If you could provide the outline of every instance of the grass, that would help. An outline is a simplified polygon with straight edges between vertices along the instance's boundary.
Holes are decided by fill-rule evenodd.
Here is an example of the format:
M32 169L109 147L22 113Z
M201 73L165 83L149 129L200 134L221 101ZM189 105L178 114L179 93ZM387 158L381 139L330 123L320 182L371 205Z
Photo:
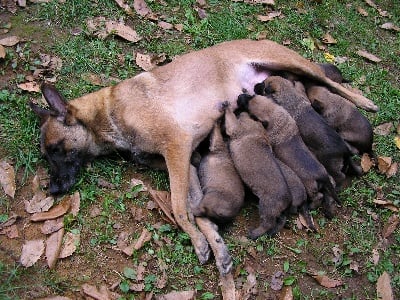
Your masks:
M325 52L348 59L338 66L353 85L361 90L381 108L377 114L365 113L374 126L387 122L398 124L400 101L399 71L400 59L400 33L385 31L378 26L390 21L400 27L400 5L388 0L376 1L379 6L391 14L391 18L381 16L379 11L367 5L361 0L351 2L337 1L291 1L276 3L283 16L266 23L258 21L256 16L271 11L270 7L230 1L207 1L206 18L200 20L194 7L194 1L166 1L167 6L158 1L146 1L153 11L162 15L165 21L175 24L183 24L183 32L161 29L156 23L141 17L130 18L112 1L71 0L64 3L54 1L29 6L10 17L12 32L28 40L15 47L7 48L6 58L0 61L0 156L9 159L17 169L19 189L26 185L39 166L48 166L39 153L39 123L26 105L31 98L40 99L40 94L28 94L16 88L16 84L25 81L25 76L40 66L39 53L49 53L62 59L63 67L57 73L57 87L68 100L101 88L87 79L87 74L101 75L107 78L127 79L141 71L135 64L135 52L166 53L168 58L196 49L203 48L225 40L244 38L254 39L261 35L280 43L290 42L289 46L311 60L323 62ZM35 289L43 282L47 293L69 295L84 282L102 283L98 270L108 277L116 276L122 280L117 289L124 299L135 299L137 294L126 290L127 285L138 282L124 268L135 270L144 261L147 270L144 276L145 291L164 293L175 290L196 289L200 299L217 299L220 294L217 286L218 274L212 263L200 267L187 235L175 228L161 224L160 215L156 210L146 210L150 198L145 194L136 195L129 184L131 178L138 176L157 189L169 190L168 175L164 172L140 169L116 156L97 160L83 171L74 189L81 193L81 213L75 219L67 215L66 230L78 230L84 236L77 252L64 266L76 268L75 260L84 261L91 270L74 281L64 272L47 270L43 265L28 269L0 260L0 299L18 299L28 297L21 291L27 286ZM400 192L399 175L388 178L374 170L354 182L340 194L343 206L334 220L327 220L318 212L312 212L321 229L318 234L308 234L300 230L291 222L288 231L275 238L261 237L256 242L243 239L253 219L256 207L252 203L243 210L236 223L222 231L234 260L235 273L239 281L245 281L248 271L248 261L255 260L260 293L271 294L270 277L278 270L284 271L284 282L293 288L295 299L336 299L339 295L346 299L376 299L375 287L378 277L385 271L391 275L391 284L396 295L400 298L400 232L397 228L386 245L382 240L380 232L393 212L374 203L377 187L381 187L386 198L398 206ZM134 45L114 36L100 39L90 34L86 25L86 20L100 16L115 20L122 19L144 38ZM132 229L131 239L136 239L144 226L151 231L152 237L130 260L111 250L117 241L121 224ZM393 141L396 134L395 129L387 136L374 135L376 155L392 157L393 161L400 161L400 152ZM333 291L315 284L306 273L309 268L317 268L336 278L342 278L347 284ZM327 31L337 40L337 44L326 46L326 50L310 49L310 41L321 40ZM0 216L4 219L18 205L0 194ZM354 53L358 50L366 50L382 58L382 63L372 64ZM157 281L163 276L159 264L165 264L169 276L165 287L157 288ZM142 208L146 211L144 219L138 222L131 215L132 209ZM332 249L336 244L342 252L342 259L338 264L332 261ZM381 255L376 265L370 259L375 248ZM91 210L98 206L102 212L96 217L90 217ZM114 188L99 187L99 178L111 184ZM361 16L357 11L358 6L369 12L367 17ZM38 282L24 279L38 272ZM353 261L359 264L359 272L355 271L349 266ZM78 35L69 34L76 27L83 31ZM42 290L40 297L48 295ZM0 247L0 258L4 253Z

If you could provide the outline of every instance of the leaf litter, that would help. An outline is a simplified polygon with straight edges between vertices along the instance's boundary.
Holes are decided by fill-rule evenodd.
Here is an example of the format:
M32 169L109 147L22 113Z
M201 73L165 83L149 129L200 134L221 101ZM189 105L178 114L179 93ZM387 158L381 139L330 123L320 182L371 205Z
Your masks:
M15 173L13 166L5 160L1 160L0 163L0 183L5 193L12 198L14 198L16 190Z

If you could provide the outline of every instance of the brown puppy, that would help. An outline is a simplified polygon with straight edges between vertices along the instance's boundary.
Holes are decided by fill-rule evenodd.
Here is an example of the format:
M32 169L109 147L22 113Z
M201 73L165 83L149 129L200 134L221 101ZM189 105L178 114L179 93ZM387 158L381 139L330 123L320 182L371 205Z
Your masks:
M244 187L239 175L236 170L227 146L223 139L219 124L215 124L210 140L209 152L202 157L198 170L201 188L204 195L198 206L192 208L192 212L194 216L205 216L210 218L216 222L226 222L232 220L239 212L244 202Z
M189 186L189 170L191 154L200 142L210 133L215 122L221 115L217 105L223 99L235 104L238 95L244 90L251 92L255 84L264 80L272 71L285 70L317 81L328 86L336 92L366 109L374 111L379 110L375 104L361 95L356 94L327 78L318 66L290 49L271 41L234 40L183 55L175 59L170 63L121 82L114 86L104 88L66 103L54 87L44 84L42 90L45 98L50 106L49 110L32 105L33 110L41 117L41 148L50 165L50 192L55 194L66 193L76 181L79 171L83 165L96 157L120 150L128 152L140 162L151 162L155 159L164 158L169 173L172 209L177 223L190 237L200 262L207 261L209 253L208 244L203 234L189 221L187 211L187 201Z
M317 160L314 154L310 151L301 138L299 130L295 121L289 113L281 106L277 104L271 99L267 97L257 95L253 97L245 94L241 94L238 99L238 106L249 111L249 113L261 122L265 128L272 148L277 158L283 162L295 172L302 182L306 190L309 200L309 204L311 208L317 208L322 202L324 211L328 217L332 217L334 208L332 199L338 199L327 172L323 165ZM307 217L308 213L307 205L303 205L302 209L303 214ZM313 224L308 220L309 225Z
M324 119L313 108L304 92L304 88L301 84L296 82L298 88L291 82L281 77L273 76L265 79L265 92L278 104L284 107L294 119L299 129L300 134L304 142L311 151L315 154L317 158L324 166L328 172L334 179L337 185L341 184L345 178L343 171L347 165L350 158L351 154L346 144L334 129L330 127Z
M264 234L274 235L281 229L286 221L284 211L289 208L292 202L291 194L286 180L268 142L265 130L260 123L251 119L247 113L243 112L237 119L230 106L227 107L225 115L225 120L226 132L229 137L229 148L236 168L243 181L259 199L259 208L260 222L259 226L249 232L249 237L255 239Z
M373 134L373 130L371 125L367 118L356 108L357 107L340 96L331 92L323 86L312 85L307 88L307 94L313 108L322 115L329 125L336 130L341 137L349 144L353 154L372 153Z

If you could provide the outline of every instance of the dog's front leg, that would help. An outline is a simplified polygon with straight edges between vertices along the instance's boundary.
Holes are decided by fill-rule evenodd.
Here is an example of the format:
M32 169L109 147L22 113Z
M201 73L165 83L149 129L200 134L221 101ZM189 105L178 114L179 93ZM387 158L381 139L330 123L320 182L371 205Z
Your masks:
M195 225L190 222L188 216L188 205L187 201L189 189L189 172L191 152L191 141L185 141L182 137L180 143L170 143L168 148L165 154L165 158L169 174L171 194L171 204L175 220L178 224L190 237L200 262L202 264L208 261L210 250L205 236L197 229Z

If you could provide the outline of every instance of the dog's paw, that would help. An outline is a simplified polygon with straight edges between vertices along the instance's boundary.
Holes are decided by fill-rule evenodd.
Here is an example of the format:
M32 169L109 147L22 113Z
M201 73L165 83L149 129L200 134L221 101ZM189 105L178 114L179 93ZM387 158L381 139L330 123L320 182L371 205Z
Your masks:
M200 264L204 264L209 260L210 252L209 244L204 236L202 236L202 238L195 244L193 244L195 249L195 252L199 260Z
M225 249L215 257L217 267L221 275L223 275L223 276L227 274L232 270L233 262L231 257L228 251L225 246Z
M218 105L218 109L220 113L221 111L221 113L225 111L230 105L229 101L222 101L224 102L220 102Z

